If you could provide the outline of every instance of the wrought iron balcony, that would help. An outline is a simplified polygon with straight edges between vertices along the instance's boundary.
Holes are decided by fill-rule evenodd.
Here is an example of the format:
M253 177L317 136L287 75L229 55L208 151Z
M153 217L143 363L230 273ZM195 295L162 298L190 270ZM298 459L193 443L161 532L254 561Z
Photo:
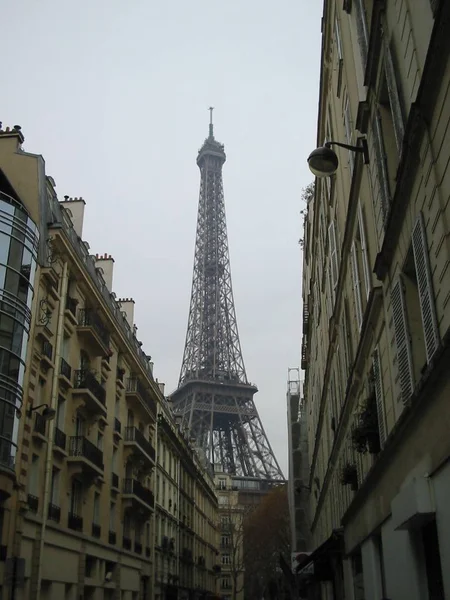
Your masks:
M109 531L108 540L110 544L116 544L116 538L117 540L116 532L114 531Z
M87 308L78 310L78 331L80 335L84 336L86 340L90 345L92 349L97 356L103 356L108 354L109 348L110 336L109 332L97 314L93 309L85 309Z
M28 494L27 498L27 502L29 510L34 513L38 513L39 500L37 496L30 494Z
M303 308L303 334L307 334L308 333L309 319L309 314L308 303L304 301Z
M147 440L143 434L138 428L132 426L125 428L124 446L132 448L135 455L136 455L141 459L145 458L151 467L154 464L155 460L155 450L149 440Z
M307 355L307 343L305 335L303 338L301 352L301 368L302 370L306 370L308 364Z
M136 505L136 507L144 508L148 510L153 510L155 502L153 492L144 486L138 481L134 479L124 479L123 500L130 500L132 505Z
M48 507L48 519L56 522L59 523L60 519L61 511L60 507L49 502Z
M70 365L68 364L64 358L60 358L60 375L64 377L70 384L71 385L72 370Z
M96 538L100 538L101 534L101 527L99 524L93 523L92 524L92 536Z
M82 436L74 436L70 437L68 461L73 464L80 464L83 473L94 475L102 475L104 467L103 462L103 455L102 451L86 438Z
M150 394L142 383L138 378L134 377L127 379L126 391L126 395L129 401L138 403L142 405L149 410L153 417L156 418L156 404Z
M106 390L96 378L93 372L87 369L83 369L75 371L74 388L71 395L82 395L85 402L85 407L90 411L96 414L106 415Z
M65 433L57 427L55 427L54 432L54 446L61 449L65 452L66 450L66 443L67 437Z
M83 529L83 518L75 513L69 511L68 516L68 527L76 531L80 531L80 533Z

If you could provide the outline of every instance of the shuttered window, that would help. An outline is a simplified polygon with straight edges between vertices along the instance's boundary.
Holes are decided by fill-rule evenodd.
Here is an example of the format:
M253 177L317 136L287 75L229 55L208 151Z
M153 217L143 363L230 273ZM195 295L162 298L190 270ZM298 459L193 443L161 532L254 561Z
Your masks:
M397 350L397 359L400 382L402 400L406 402L412 394L414 386L413 370L410 335L407 320L404 286L401 275L393 287L391 297L395 335Z
M362 209L361 204L358 204L358 221L360 237L361 247L362 261L364 280L364 284L366 296L368 300L372 286L372 280L370 268L370 263L365 231L365 226L364 222Z
M372 356L372 367L374 382L377 412L378 425L379 429L380 446L382 447L386 439L386 424L384 400L383 387L381 362L379 349L376 348Z
M328 234L329 232L330 255L331 266L332 286L334 290L338 284L339 269L337 248L335 224L333 220L329 225Z
M440 340L435 308L432 278L429 261L429 257L425 225L422 212L420 213L415 224L412 235L412 243L416 273L421 311L424 333L427 361L430 362L439 346Z
M353 286L356 318L358 328L360 331L362 324L363 316L361 298L361 293L359 275L358 261L357 252L357 246L354 240L351 247L351 266Z
M390 196L388 174L386 156L383 140L382 128L381 123L381 118L378 110L377 109L372 120L372 133L374 140L376 165L378 178L381 207L383 217L383 221L386 221L390 204Z
M404 133L404 125L400 99L397 85L397 81L393 62L392 53L386 38L385 39L385 74L388 91L389 101L391 108L392 119L396 144L399 154L400 154L402 148Z

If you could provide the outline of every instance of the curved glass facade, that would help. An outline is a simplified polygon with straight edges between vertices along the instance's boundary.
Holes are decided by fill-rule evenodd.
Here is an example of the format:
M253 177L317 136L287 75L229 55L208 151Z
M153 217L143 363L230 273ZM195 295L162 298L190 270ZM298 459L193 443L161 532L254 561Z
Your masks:
M36 270L39 234L37 226L30 218L23 206L9 196L0 192L0 466L14 469L18 438L19 418L23 395L23 382L28 338L31 322L31 311L34 279Z

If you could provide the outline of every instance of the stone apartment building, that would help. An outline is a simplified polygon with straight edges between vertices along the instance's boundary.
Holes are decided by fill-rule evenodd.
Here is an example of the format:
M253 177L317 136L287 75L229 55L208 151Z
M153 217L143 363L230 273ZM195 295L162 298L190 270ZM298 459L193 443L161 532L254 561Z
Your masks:
M163 397L164 387L153 378L153 365L136 336L132 299L116 299L112 286L114 261L110 255L90 256L89 245L82 240L85 201L66 197L59 203L53 179L46 175L43 157L22 150L23 135L19 127L0 131L0 216L3 253L0 266L2 270L0 319L2 364L0 392L0 598L66 600L147 600L155 596L155 508L156 464L164 464L164 445L160 446L161 456L157 458L158 413L167 424L174 421ZM213 483L200 471L195 471L196 508L194 532L212 545L214 536L205 523L215 521ZM185 443L181 461L178 456L181 446L174 447L180 482L192 478L194 458ZM201 574L192 579L193 584L214 591L215 578ZM195 551L202 557L203 545L195 541Z
M304 594L311 598L356 600L450 598L450 443L448 433L450 418L449 340L450 310L450 177L450 106L449 95L450 3L436 0L325 0L322 24L322 47L317 144L320 148L307 159L316 177L314 198L309 202L305 221L303 287L304 316L302 363L305 374L303 406L307 416L310 470L311 555L300 570Z
M203 461L191 445L186 433L180 427L179 421L174 421L169 409L163 406L158 418L158 438L156 482L155 557L155 599L182 599L197 600L215 597L217 582L218 527L217 529L218 503L211 468Z

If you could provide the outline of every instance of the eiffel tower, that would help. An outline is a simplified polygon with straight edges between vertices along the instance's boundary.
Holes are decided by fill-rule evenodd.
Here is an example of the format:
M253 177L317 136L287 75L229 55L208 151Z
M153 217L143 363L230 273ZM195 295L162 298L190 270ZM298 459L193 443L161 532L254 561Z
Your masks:
M281 482L284 478L265 433L253 399L258 387L248 382L240 345L232 290L222 177L222 168L226 158L223 145L214 139L212 113L210 108L209 136L199 151L197 161L201 176L192 288L186 340L178 387L171 397L175 414L179 415L197 446L205 452L208 461L213 464L215 471L227 473L235 477Z

